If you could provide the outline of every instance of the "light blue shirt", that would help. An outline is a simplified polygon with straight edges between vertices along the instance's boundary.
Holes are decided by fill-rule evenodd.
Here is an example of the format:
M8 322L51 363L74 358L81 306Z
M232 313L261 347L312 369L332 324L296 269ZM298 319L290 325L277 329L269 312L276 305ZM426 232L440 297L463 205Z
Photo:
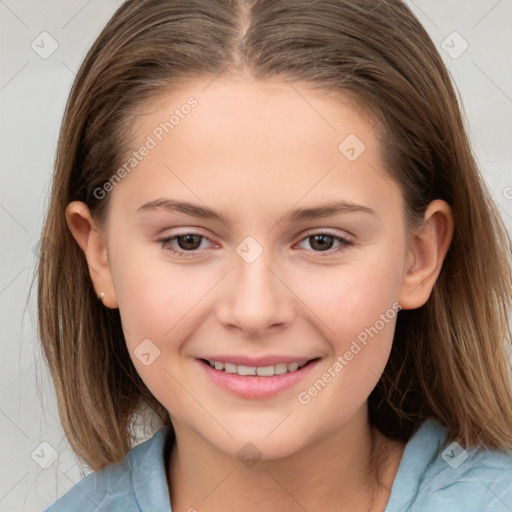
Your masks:
M512 512L512 455L500 451L482 450L464 450L455 443L445 446L446 430L437 420L429 419L423 423L406 445L385 512ZM171 512L164 462L164 445L168 432L167 427L162 427L149 439L130 450L121 462L86 476L44 512Z

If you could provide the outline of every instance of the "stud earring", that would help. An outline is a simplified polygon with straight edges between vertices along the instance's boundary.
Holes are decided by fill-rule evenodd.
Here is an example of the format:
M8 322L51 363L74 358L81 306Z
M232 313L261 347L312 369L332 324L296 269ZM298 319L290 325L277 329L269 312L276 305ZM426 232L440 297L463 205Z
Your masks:
M104 293L103 291L100 295L97 295L97 299L101 301L103 300L105 294Z

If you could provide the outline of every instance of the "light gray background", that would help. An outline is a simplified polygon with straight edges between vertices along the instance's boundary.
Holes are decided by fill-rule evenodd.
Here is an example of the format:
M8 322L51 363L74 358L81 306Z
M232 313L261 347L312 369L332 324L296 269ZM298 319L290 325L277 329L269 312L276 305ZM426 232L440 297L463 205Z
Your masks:
M36 331L35 284L30 298L29 289L35 267L38 241L48 194L58 131L67 95L76 71L90 46L106 22L121 2L117 0L6 0L0 1L0 39L1 57L0 80L0 167L1 171L0 204L1 267L0 272L1 351L0 370L0 511L38 511L50 504L84 475L69 448L58 419L53 389L40 354ZM465 109L468 127L483 174L493 193L508 228L512 233L512 143L511 132L512 110L512 70L511 63L512 29L512 0L408 0L409 4L432 36L452 74L460 92ZM40 33L47 31L59 46L48 58L42 58L31 46L32 41L41 52L51 49L51 38ZM52 448L59 458L52 464Z

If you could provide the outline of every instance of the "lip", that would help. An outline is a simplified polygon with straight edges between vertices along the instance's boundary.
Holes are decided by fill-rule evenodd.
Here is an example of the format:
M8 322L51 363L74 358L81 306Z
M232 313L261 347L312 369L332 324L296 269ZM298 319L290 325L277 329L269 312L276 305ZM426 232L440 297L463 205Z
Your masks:
M204 356L200 358L212 361L216 361L238 365L261 367L274 365L284 363L291 363L295 362L299 363L315 359L315 357L307 357L299 358L296 356L276 355L272 355L256 357L250 357L242 355L238 356L228 355L218 355L214 356Z
M306 365L296 371L270 377L254 376L241 376L237 374L233 374L222 371L216 370L206 363L201 359L196 359L196 361L209 380L221 388L237 396L248 399L266 399L274 397L283 392L295 386L309 375L313 369L317 366L321 359L317 358L309 361ZM233 361L255 361L248 358L231 358L222 359L218 356L212 360L227 362L233 362L233 364L245 364L241 362L237 363ZM300 362L295 358L289 358L280 362ZM264 366L265 364L255 364L253 363L246 366ZM274 357L273 361L277 361Z

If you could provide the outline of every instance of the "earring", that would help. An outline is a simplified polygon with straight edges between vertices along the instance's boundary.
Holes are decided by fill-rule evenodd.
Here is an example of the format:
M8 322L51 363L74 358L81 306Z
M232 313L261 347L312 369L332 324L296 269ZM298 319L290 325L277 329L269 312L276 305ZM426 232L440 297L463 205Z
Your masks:
M100 295L97 295L97 299L101 301L103 300L105 294L104 293L103 291Z

